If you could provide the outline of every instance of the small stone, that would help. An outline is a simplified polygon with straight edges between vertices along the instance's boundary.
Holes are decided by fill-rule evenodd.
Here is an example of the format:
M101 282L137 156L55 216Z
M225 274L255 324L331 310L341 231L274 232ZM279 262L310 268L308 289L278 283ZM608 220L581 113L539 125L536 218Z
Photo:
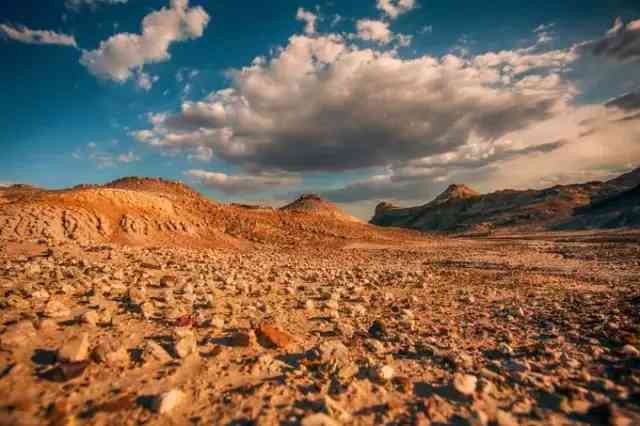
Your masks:
M326 363L332 362L336 362L340 364L346 364L349 358L349 352L348 348L339 341L334 340L324 342L317 347L314 352L317 354L321 362Z
M518 420L510 413L503 410L498 409L496 413L496 422L497 426L518 426L519 424Z
M339 423L327 415L323 413L316 413L303 418L301 422L301 426L339 426Z
M44 314L48 317L53 318L61 318L70 316L71 312L67 306L58 300L52 299L46 305L44 310Z
M629 344L628 344L624 346L623 345L622 352L623 354L629 357L640 357L640 350L639 350L635 347Z
M379 354L385 351L385 347L383 343L378 340L372 339L366 339L364 342L365 347L372 352L375 353Z
M375 380L385 382L390 380L395 376L395 371L392 366L386 365L382 365L384 366L379 366L371 369L371 377Z
M178 329L176 332L176 336L175 351L179 358L184 358L188 356L193 353L197 353L197 340L195 335L191 330L187 330Z
M503 342L498 346L498 351L503 354L507 356L510 356L514 354L514 350L507 344Z
M156 398L153 404L153 409L159 414L167 414L172 411L186 399L186 394L178 389L173 389L160 395Z
M166 363L172 360L171 355L160 345L152 340L148 340L145 345L143 352L143 357L145 361L151 361L149 360L157 361L162 363Z
M387 332L384 323L380 320L375 320L370 327L368 331L369 335L374 338L379 339L383 339L386 335Z
M268 347L285 349L291 345L294 339L293 336L274 325L269 323L261 323L256 330L256 335L259 342L264 346Z
M81 315L80 318L80 322L91 326L96 326L99 321L99 316L97 312L92 310L89 310Z
M348 339L352 338L354 334L354 329L350 324L346 323L337 323L335 326L335 333L343 336Z
M238 331L234 333L229 337L229 343L231 346L242 347L249 347L255 345L256 341L256 337L254 331L241 332L243 331Z
M210 323L213 328L220 329L224 328L225 322L223 318L217 317L213 317L215 318L212 318Z
M96 361L105 363L111 366L121 366L126 364L129 360L129 354L125 347L122 346L118 347L104 343L100 343L93 351L92 356Z
M470 396L474 394L476 390L478 380L476 376L471 375L467 374L462 374L458 373L454 375L453 382L453 386L455 390L461 394L466 396Z
M58 357L62 360L69 362L77 362L86 360L88 358L89 350L89 338L87 333L82 333L81 335L70 338L62 347L58 352Z

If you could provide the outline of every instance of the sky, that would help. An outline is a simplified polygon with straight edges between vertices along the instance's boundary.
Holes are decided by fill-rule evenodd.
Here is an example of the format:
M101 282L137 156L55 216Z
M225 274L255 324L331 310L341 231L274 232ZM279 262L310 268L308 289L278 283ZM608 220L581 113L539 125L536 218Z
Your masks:
M219 201L281 205L302 193L316 192L358 217L369 220L376 204L384 200L401 205L425 204L452 183L464 183L482 192L545 187L560 184L606 179L640 166L640 3L634 0L570 0L531 7L530 2L495 0L489 7L475 0L326 0L218 1L194 0L6 0L0 2L0 147L0 184L26 183L49 188L61 188L83 183L103 183L124 176L149 176L180 180Z

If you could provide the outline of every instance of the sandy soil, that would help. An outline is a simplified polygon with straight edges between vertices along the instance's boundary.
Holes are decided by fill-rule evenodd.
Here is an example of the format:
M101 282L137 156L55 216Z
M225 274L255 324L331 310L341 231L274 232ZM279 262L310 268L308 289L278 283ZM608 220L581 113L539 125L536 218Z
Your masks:
M156 424L300 424L304 425L363 424L458 424L463 425L640 424L640 244L638 238L596 238L565 234L512 239L413 238L409 241L332 240L326 243L206 248L128 247L109 243L8 241L0 245L0 425L52 424Z

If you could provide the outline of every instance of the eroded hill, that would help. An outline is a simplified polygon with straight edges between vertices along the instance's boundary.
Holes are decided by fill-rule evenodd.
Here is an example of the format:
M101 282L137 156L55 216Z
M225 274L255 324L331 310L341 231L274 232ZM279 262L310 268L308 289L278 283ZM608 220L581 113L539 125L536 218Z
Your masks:
M132 245L163 245L197 247L241 246L249 243L294 244L317 241L338 242L348 239L373 240L406 237L407 233L377 229L341 212L332 204L315 197L304 196L282 209L255 208L251 206L221 204L204 197L184 184L160 179L129 177L103 185L82 185L70 189L51 191L23 185L0 189L0 240L44 239L53 241L72 240L82 243L116 243Z
M631 172L606 182L592 182L570 185L560 185L540 190L504 190L486 194L481 194L463 185L452 185L434 200L422 206L403 208L384 202L378 205L370 223L381 226L390 226L421 230L456 232L487 232L497 230L511 230L528 232L562 228L583 229L605 227L636 226L640 223L637 198L630 197L624 212L624 220L597 220L590 217L577 217L586 214L593 216L593 212L582 209L614 198L640 184L640 169Z

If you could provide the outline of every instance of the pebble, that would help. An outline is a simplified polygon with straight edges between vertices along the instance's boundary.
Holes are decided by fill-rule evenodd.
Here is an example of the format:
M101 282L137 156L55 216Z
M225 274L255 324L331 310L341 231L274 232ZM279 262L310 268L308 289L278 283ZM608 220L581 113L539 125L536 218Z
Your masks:
M83 361L88 358L89 350L89 338L88 333L82 333L81 335L72 337L73 338L68 339L58 352L58 358L64 361L73 362Z
M462 374L458 373L454 375L453 382L453 388L461 394L466 396L470 396L474 394L476 390L478 381L477 377L472 375L466 374Z
M640 357L640 350L639 350L635 347L629 344L628 344L624 346L623 345L622 352L623 354L629 357Z
M145 344L143 351L143 358L146 362L149 361L157 361L162 363L166 363L172 360L171 355L160 345L154 341L148 340Z
M382 366L377 366L371 369L371 373L370 374L373 379L376 380L385 382L390 380L394 377L395 373L394 368L388 365L384 365Z
M176 337L175 348L176 355L181 358L185 358L193 353L197 353L197 340L195 335L192 330L184 329L177 329L175 332Z
M89 310L81 315L80 318L80 322L91 326L95 326L98 324L99 320L99 316L97 312L93 310Z
M271 323L264 322L257 327L255 332L257 338L260 343L268 347L286 349L292 344L294 340L293 336Z
M46 305L44 310L44 314L48 317L53 318L61 318L70 316L71 312L69 308L64 304L58 300L52 298Z
M339 426L339 423L327 415L323 413L317 413L304 417L301 422L301 426Z
M183 402L186 398L186 394L178 389L173 389L157 396L154 402L153 406L154 410L159 414L168 414L172 411Z
M382 321L378 319L374 320L369 329L368 332L371 337L378 339L382 339L386 336L387 332L386 327Z

